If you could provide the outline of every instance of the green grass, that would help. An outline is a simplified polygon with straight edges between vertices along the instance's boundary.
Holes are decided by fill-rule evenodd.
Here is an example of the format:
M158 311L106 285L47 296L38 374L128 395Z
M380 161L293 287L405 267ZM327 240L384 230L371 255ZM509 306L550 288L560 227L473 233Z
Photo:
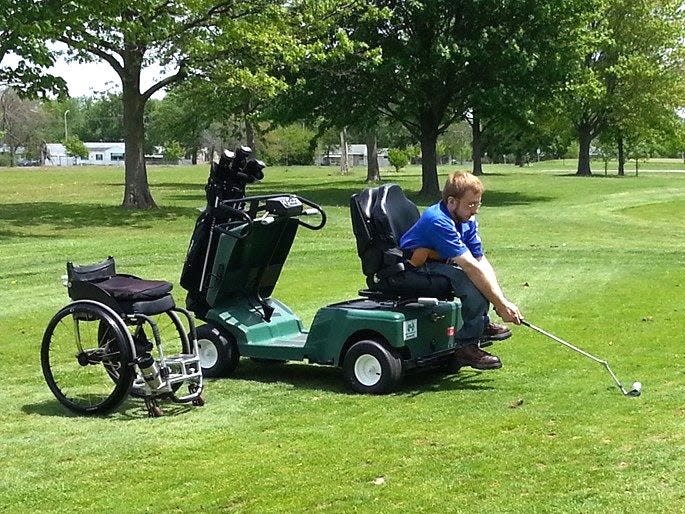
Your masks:
M682 370L685 278L685 173L642 173L638 176L573 178L574 162L559 162L518 169L511 166L486 167L484 205L479 216L486 250L507 293L531 321L608 360L623 382L643 381L643 397L623 399L602 367L525 328L516 328L514 338L493 348L505 365L495 373L464 370L457 375L421 374L407 377L398 393L378 398L348 394L338 370L293 363L271 368L242 361L235 378L207 382L205 408L164 405L166 416L148 420L142 402L131 399L110 416L89 418L69 415L44 385L39 362L40 337L50 317L69 300L60 280L66 259L85 264L114 254L120 270L174 282L177 301L184 299L177 281L198 207L202 204L206 167L149 169L153 195L162 208L149 212L125 212L118 207L122 196L122 169L0 170L0 368L2 383L0 422L0 512L520 512L682 512L684 503L685 377ZM348 214L348 196L364 187L364 169L342 178L332 168L268 169L265 181L250 192L295 191L324 205L330 224L320 232L300 231L275 294L309 323L319 306L354 296L363 283ZM383 176L402 185L414 200L421 181L418 168Z

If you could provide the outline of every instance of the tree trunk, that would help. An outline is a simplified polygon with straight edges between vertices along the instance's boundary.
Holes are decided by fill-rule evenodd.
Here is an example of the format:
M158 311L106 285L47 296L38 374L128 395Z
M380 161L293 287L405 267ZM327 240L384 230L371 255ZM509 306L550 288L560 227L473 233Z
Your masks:
M516 150L515 155L515 166L519 167L523 167L524 165L523 155L521 151L520 150Z
M142 63L142 56L134 55L132 51L127 57L132 61L124 64L125 76L122 80L123 118L125 150L125 187L123 203L123 208L134 209L148 209L157 207L150 193L144 155L144 139L145 135L144 122L144 110L146 99L140 92L140 71Z
M257 156L256 147L256 143L254 125L246 116L245 120L246 140L247 144L252 150L253 156Z
M349 172L348 151L347 146L347 133L346 128L343 128L340 133L340 148L341 152L340 167L340 171L341 175L347 175Z
M482 162L482 148L483 144L482 139L482 133L480 119L474 114L472 124L472 158L473 164L472 171L474 175L478 176L483 175Z
M618 155L618 176L625 176L625 160L624 143L624 139L621 134L617 139Z
M196 147L194 147L191 152L191 163L192 165L196 165L197 163L198 151L200 150Z
M440 190L438 182L437 165L437 139L438 137L437 124L430 121L423 121L421 127L420 141L421 145L422 187L419 194L425 197L436 198L440 197Z
M367 175L366 182L375 182L380 181L380 176L377 149L377 138L375 134L371 132L366 135L367 159Z
M579 144L579 151L578 166L576 175L583 176L591 176L592 174L590 167L590 147L592 139L592 134L590 128L586 125L581 125L578 130Z

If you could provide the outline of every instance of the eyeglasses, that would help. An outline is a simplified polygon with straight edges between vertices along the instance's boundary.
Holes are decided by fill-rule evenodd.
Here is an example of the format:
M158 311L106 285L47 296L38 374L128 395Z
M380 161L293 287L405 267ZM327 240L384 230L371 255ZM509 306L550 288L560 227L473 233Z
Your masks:
M467 204L467 207L470 209L476 209L481 207L482 203L483 202L473 202L475 203L471 203Z

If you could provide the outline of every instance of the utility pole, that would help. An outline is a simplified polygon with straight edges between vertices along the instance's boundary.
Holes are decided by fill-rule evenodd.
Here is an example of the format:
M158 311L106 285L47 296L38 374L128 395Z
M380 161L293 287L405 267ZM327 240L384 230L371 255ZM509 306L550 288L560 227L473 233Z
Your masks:
M68 132L67 119L67 115L70 111L68 108L64 113L64 140L66 144L66 142L68 138Z

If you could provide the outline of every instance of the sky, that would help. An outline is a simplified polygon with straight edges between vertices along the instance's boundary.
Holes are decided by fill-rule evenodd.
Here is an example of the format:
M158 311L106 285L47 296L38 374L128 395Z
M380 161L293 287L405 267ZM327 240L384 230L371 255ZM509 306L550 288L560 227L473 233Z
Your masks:
M92 96L102 92L114 91L121 92L121 82L115 71L104 61L85 63L67 62L60 57L54 66L49 69L50 73L65 79L71 97ZM149 69L143 70L141 78L141 87L143 91L152 85L156 80L163 76L163 71L160 67L154 66ZM157 92L153 98L160 98L164 96L164 92Z

